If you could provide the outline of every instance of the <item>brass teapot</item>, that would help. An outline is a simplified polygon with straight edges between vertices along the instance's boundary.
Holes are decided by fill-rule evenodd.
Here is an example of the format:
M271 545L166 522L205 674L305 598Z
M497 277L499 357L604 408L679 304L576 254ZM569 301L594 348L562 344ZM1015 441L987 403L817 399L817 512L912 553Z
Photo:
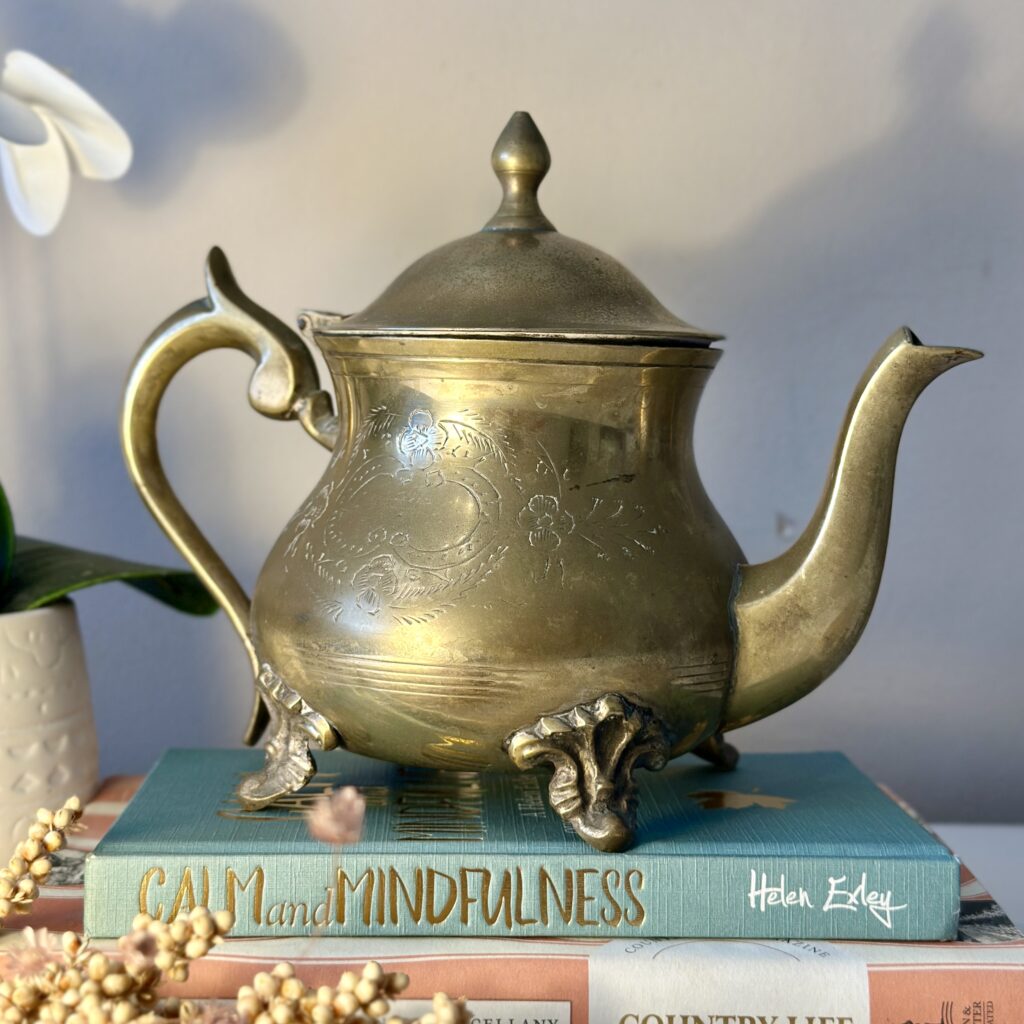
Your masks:
M239 786L242 805L255 810L304 785L316 771L310 749L345 748L402 764L461 770L553 768L549 802L586 842L601 850L620 850L631 842L636 808L634 773L690 751L727 769L738 756L722 734L771 714L809 693L843 661L863 631L877 591L886 547L897 448L904 421L919 393L943 371L981 355L969 349L923 346L907 328L895 332L878 351L856 389L841 431L824 495L808 527L790 549L772 561L750 566L704 491L695 464L691 435L698 401L721 352L710 345L721 338L674 317L631 273L604 253L558 233L538 206L537 189L551 162L546 144L528 114L515 114L497 141L491 162L504 190L499 210L480 232L443 246L412 264L370 307L352 316L308 312L298 320L303 336L320 347L333 379L338 415L302 339L242 293L219 249L206 262L207 296L174 313L146 342L129 377L121 432L130 473L154 516L224 607L248 651L258 693L246 740L254 744L269 724L265 766ZM155 424L161 397L172 376L195 355L213 348L239 348L257 361L248 393L254 409L276 419L296 419L331 455L323 476L289 522L262 568L251 602L173 494L158 458Z

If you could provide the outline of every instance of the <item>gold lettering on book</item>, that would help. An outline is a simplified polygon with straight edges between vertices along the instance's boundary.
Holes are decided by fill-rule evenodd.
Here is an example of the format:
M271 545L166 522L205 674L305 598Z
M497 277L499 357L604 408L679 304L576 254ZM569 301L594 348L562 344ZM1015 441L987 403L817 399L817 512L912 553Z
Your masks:
M246 892L250 884L254 885L253 896L252 922L257 925L262 924L263 918L263 902L266 879L265 872L262 867L256 867L243 884L234 870L229 867L226 872L225 888L226 909L237 917L236 908L236 886L239 891Z
M149 887L155 877L157 880L156 885L162 887L166 882L166 873L161 867L151 867L143 875L139 889L139 913L148 914L156 919L163 919L164 907L163 903L158 903L155 909L151 909L149 905Z
M431 924L443 923L450 915L456 903L458 896L458 884L454 878L429 867L426 872L427 904L427 921ZM439 910L436 901L437 879L444 879L449 885L448 894Z
M338 868L336 878L336 909L335 920L340 925L345 925L347 918L347 892L351 891L354 897L360 887L365 883L366 888L362 898L362 919L365 925L370 925L374 885L374 872L372 868L366 870L354 884L348 874L343 868Z
M188 912L196 908L197 902L193 880L193 875L190 867L186 867L183 873L168 920L173 921L182 911L183 905ZM210 881L208 868L204 866L201 873L202 883L202 895L199 903L205 907L209 907Z
M634 909L632 918L627 910L624 915L625 922L632 927L639 927L645 919L646 913L644 906L636 893L644 888L644 877L642 872L636 869L630 869L625 873L624 884L626 895L632 904ZM633 888L634 882L638 888Z
M282 926L295 927L298 923L298 918L301 911L302 925L308 927L310 920L308 904L304 902L293 903L285 901L270 905L267 915L267 926Z
M599 924L598 919L591 919L586 916L586 905L595 901L595 897L587 894L587 875L599 874L597 869L578 869L576 873L576 891L577 903L576 922L580 927L595 926Z
M573 924L580 929L638 928L646 921L646 908L641 897L646 879L639 869L566 868L556 872L545 867L493 869L476 866L461 867L448 874L431 867L407 868L367 866L360 870L337 867L332 883L322 887L323 898L316 897L315 890L297 894L278 891L264 866L255 867L245 876L228 866L224 873L223 902L207 865L187 865L171 880L163 866L149 867L140 878L138 897L139 911L167 921L198 906L222 905L254 932L316 928L341 929L359 922L364 928L415 926L426 930L455 916L463 926L482 925L505 934L519 929L560 927ZM173 890L174 901L164 902Z
M574 873L569 867L564 870L564 894L560 897L554 881L546 869L542 867L539 871L540 893L540 908L541 920L546 924L550 921L548 906L548 893L549 889L563 923L568 924L572 921L573 913Z
M407 885L397 870L392 867L388 873L388 883L390 907L390 923L397 925L400 920L398 902L400 893L403 899L405 906L413 922L419 923L422 917L424 897L424 883L422 871L416 871L414 885L415 897L411 898Z
M609 907L602 908L600 916L603 923L612 927L618 927L623 917L622 907L613 893L613 889L618 887L621 881L621 873L612 869L602 874L601 883L602 892L607 903L613 908L609 916ZM614 877L614 884L610 883Z

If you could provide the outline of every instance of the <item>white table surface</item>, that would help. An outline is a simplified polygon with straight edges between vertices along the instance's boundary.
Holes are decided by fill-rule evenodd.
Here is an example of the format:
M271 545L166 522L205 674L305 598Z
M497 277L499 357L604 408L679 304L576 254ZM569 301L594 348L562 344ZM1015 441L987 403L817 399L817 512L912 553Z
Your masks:
M946 823L930 825L961 859L992 895L1019 928L1024 931L1024 825L994 824L965 824Z

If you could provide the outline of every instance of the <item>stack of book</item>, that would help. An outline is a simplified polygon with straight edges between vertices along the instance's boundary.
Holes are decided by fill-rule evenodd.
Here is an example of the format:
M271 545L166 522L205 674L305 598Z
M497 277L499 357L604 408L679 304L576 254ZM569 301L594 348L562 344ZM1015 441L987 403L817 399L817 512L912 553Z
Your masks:
M342 752L324 756L315 783L288 802L254 815L242 813L231 796L237 776L254 768L260 755L252 751L169 751L138 791L138 779L112 779L86 813L85 824L26 923L61 931L84 924L99 948L112 948L140 909L167 918L198 903L235 910L234 938L194 965L181 994L228 999L257 972L288 959L309 984L333 983L342 969L372 959L411 975L404 1011L415 1013L437 989L466 996L480 1023L618 1024L1002 1024L1024 1018L1024 939L965 867L911 815L838 754L748 755L733 774L680 760L643 779L638 845L629 852L601 855L584 846L547 807L544 776L425 772L366 760ZM355 845L332 848L309 837L304 812L325 786L358 785L368 802L363 838Z

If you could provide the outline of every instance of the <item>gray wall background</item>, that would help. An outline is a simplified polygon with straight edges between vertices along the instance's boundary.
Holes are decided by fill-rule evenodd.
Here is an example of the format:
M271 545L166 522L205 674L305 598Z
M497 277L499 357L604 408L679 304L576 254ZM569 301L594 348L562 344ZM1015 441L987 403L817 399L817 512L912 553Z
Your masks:
M134 169L116 186L75 181L66 219L51 239L31 239L0 209L0 471L23 531L144 559L174 561L177 557L129 486L115 433L124 374L142 339L163 316L201 293L201 262L210 243L222 244L251 295L289 321L300 308L359 309L421 252L481 226L498 202L487 156L510 111L531 109L554 151L543 206L559 228L617 255L681 316L729 335L698 419L698 458L708 490L754 561L780 552L813 509L848 395L878 343L903 322L929 343L978 345L988 358L938 380L911 415L901 453L889 561L873 619L854 655L812 698L735 736L745 750L840 748L935 819L1024 820L1024 624L1019 596L1024 569L1024 351L1020 328L1024 237L1024 7L1014 3L884 2L539 2L442 2L434 4L196 0L149 2L9 0L0 8L0 42L28 49L70 71L123 121L137 145ZM117 586L80 596L106 772L143 771L164 746L237 743L250 700L245 657L224 616L199 621L177 615ZM320 473L326 455L294 426L263 421L246 407L247 359L219 353L192 365L170 389L161 438L171 479L248 587L273 539Z

